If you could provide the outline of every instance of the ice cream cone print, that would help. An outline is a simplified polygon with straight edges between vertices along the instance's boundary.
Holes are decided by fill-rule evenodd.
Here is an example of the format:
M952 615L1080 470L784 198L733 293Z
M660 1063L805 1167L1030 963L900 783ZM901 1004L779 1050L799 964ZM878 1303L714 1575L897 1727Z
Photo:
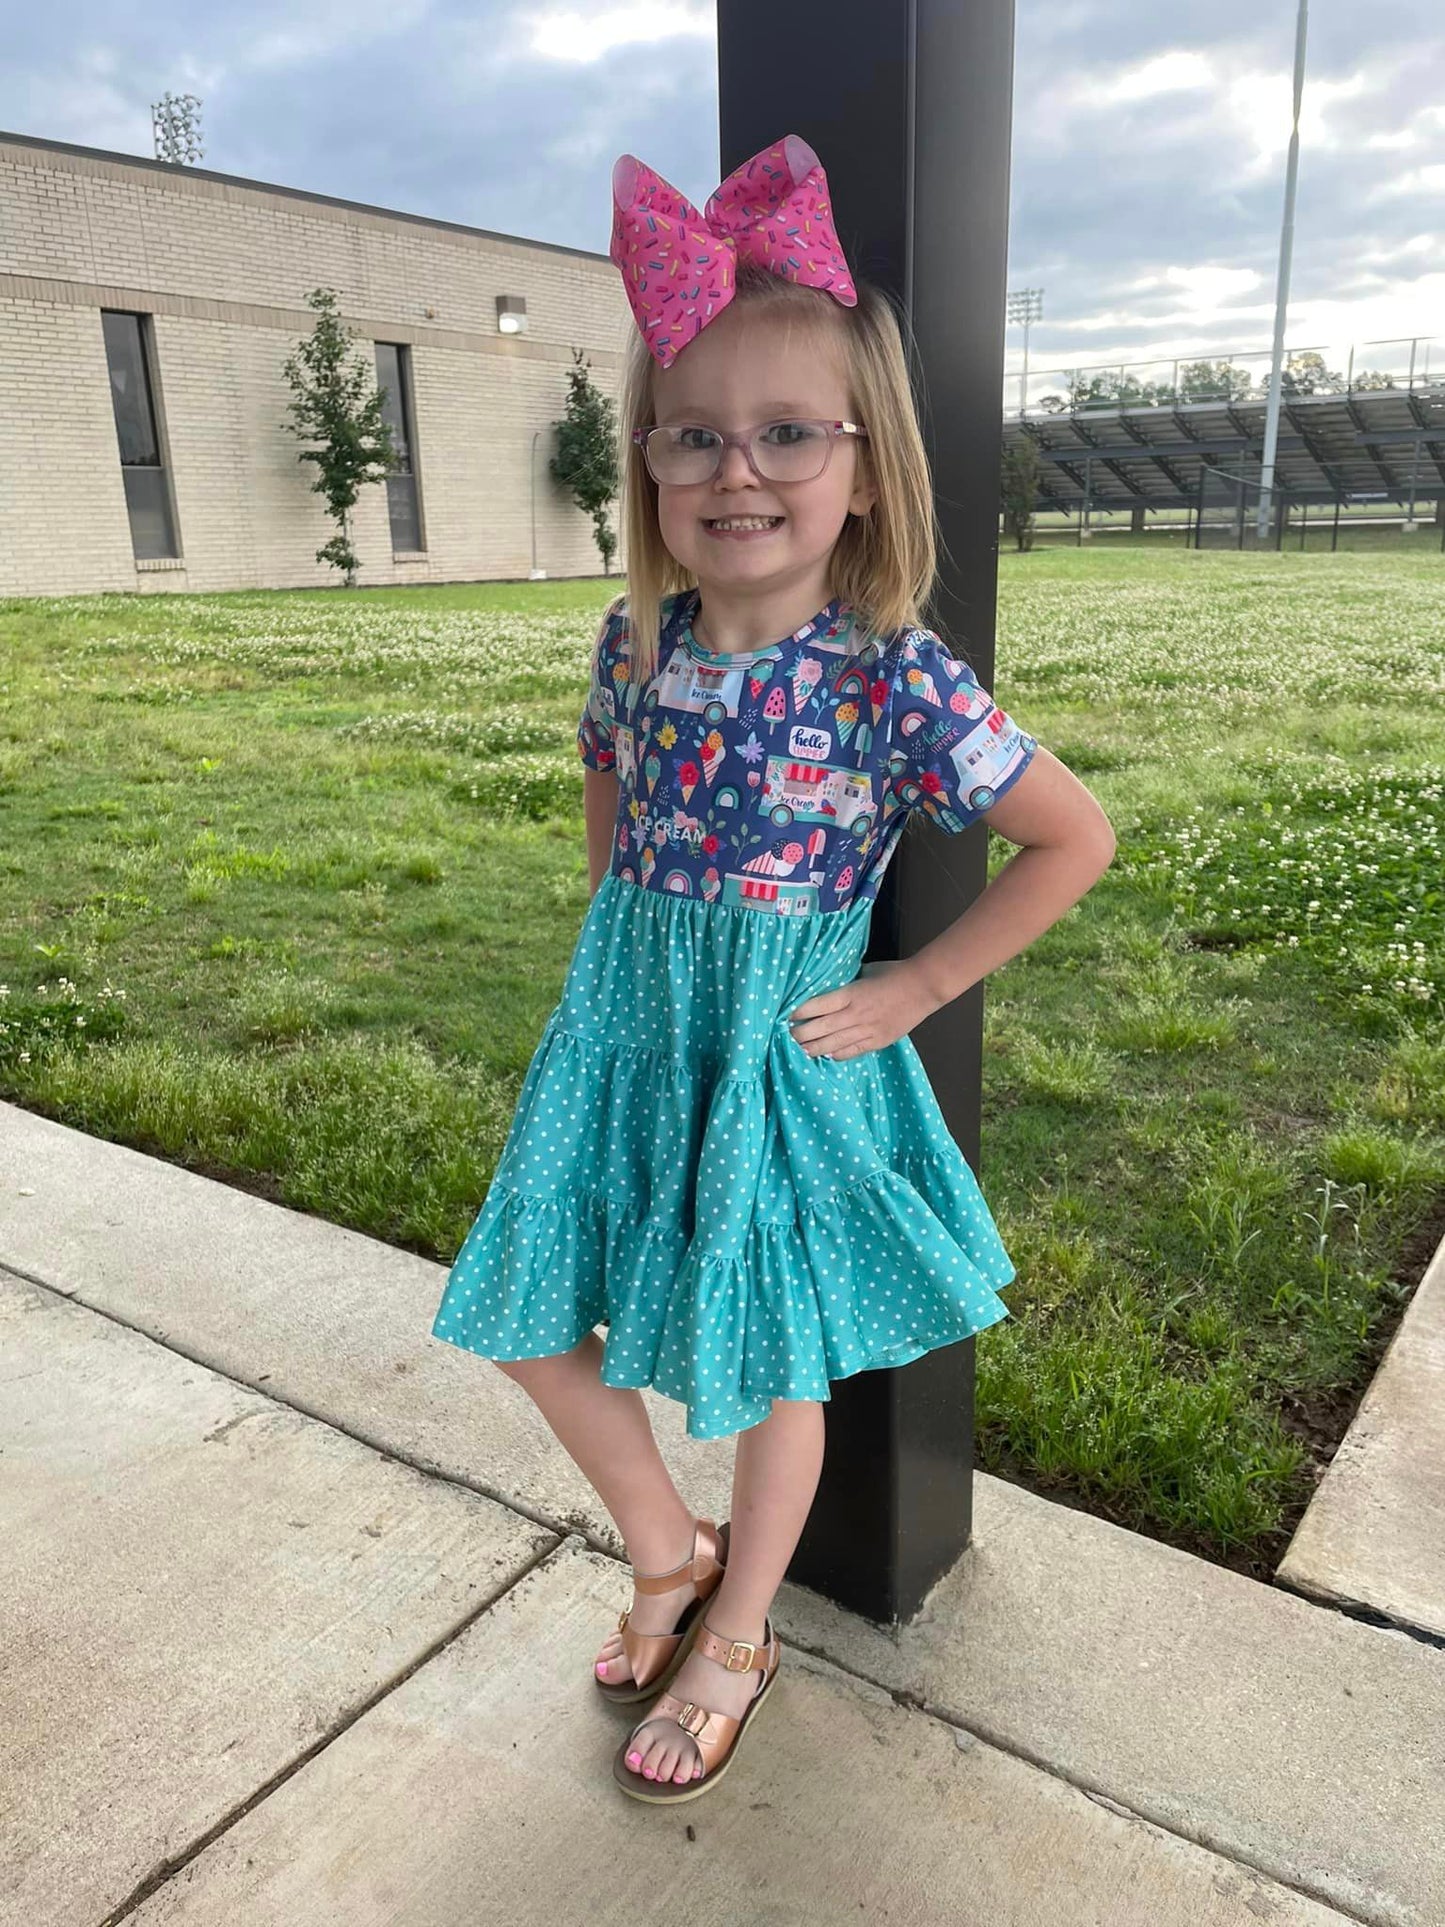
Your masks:
M661 769L661 760L656 751L649 751L645 759L645 772L649 791L654 787Z
M710 865L704 872L701 885L702 894L706 902L711 902L715 900L720 890L720 878L717 869Z
M872 709L872 719L874 727L877 726L887 699L887 682L879 678L870 685L870 698Z
M858 705L852 701L845 701L838 706L834 718L840 739L845 745L849 740L858 719Z
M794 696L794 713L800 713L823 674L823 666L819 660L807 655L797 663L791 673Z
M709 732L702 746L701 752L704 777L707 785L710 789L725 755L723 736L719 730L714 729Z
M700 775L698 764L690 758L678 765L677 777L685 801L689 801Z
M941 707L941 701L931 675L915 665L908 668L906 672L906 681L910 695Z
M656 859L655 853L650 845L644 845L641 854L641 874L644 885L648 881L655 867Z
M772 847L745 861L741 866L744 871L752 874L786 878L804 858L804 845L796 839L777 838Z

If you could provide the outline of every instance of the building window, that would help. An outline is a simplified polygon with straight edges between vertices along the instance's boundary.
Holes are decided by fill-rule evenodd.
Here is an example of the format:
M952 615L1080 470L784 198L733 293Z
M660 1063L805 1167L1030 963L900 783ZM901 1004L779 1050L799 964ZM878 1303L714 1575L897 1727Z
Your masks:
M152 374L152 348L146 315L103 310L101 316L121 466L135 560L170 558L178 556L170 493L155 410Z
M377 384L383 391L382 416L391 427L400 467L386 477L393 552L417 552L424 549L415 463L415 439L410 347L403 344L376 342Z

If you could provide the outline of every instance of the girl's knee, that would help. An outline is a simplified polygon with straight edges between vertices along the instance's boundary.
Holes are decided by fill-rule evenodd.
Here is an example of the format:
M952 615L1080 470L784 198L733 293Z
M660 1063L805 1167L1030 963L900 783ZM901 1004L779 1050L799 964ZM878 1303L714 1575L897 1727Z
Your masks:
M545 1375L546 1368L553 1364L553 1360L546 1358L529 1358L513 1360L496 1359L488 1361L512 1381L524 1387Z
M572 1351L557 1354L513 1360L494 1359L489 1361L512 1380L524 1386L544 1382L549 1378L568 1371L587 1348L588 1341L585 1337Z

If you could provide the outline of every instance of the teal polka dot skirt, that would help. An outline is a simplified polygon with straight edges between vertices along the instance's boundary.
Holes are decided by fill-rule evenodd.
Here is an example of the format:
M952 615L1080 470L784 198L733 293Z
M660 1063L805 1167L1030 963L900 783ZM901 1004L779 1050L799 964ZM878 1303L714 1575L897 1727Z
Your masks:
M784 915L647 889L609 870L591 898L561 993L528 1066L507 1141L485 1201L450 1270L432 1329L434 1337L494 1360L561 1354L605 1324L604 1384L654 1390L685 1405L689 1437L722 1438L768 1418L773 1398L828 1401L830 1380L905 1363L1008 1317L1000 1292L1016 1275L971 1170L948 1130L910 1039L848 1061L812 1057L792 1036L787 1017L804 999L851 982L864 956L873 898L822 915Z

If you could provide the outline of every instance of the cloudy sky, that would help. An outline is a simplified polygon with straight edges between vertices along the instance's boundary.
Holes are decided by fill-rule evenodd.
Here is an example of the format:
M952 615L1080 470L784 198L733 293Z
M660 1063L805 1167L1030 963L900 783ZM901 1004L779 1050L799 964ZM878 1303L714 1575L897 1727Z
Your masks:
M710 0L655 0L565 7L538 0L164 0L122 13L110 0L61 0L12 12L0 82L0 129L141 155L153 154L150 105L167 90L200 96L205 168L602 252L609 238L609 163L622 150L638 152L700 207L717 180L715 10ZM1009 285L1044 288L1044 317L1030 332L1032 369L1269 348L1290 114L1296 0L1018 0ZM1330 348L1416 334L1436 336L1430 367L1445 365L1445 10L1437 0L1316 0L1311 7L1288 344ZM1010 365L1017 366L1020 329L1010 328Z

